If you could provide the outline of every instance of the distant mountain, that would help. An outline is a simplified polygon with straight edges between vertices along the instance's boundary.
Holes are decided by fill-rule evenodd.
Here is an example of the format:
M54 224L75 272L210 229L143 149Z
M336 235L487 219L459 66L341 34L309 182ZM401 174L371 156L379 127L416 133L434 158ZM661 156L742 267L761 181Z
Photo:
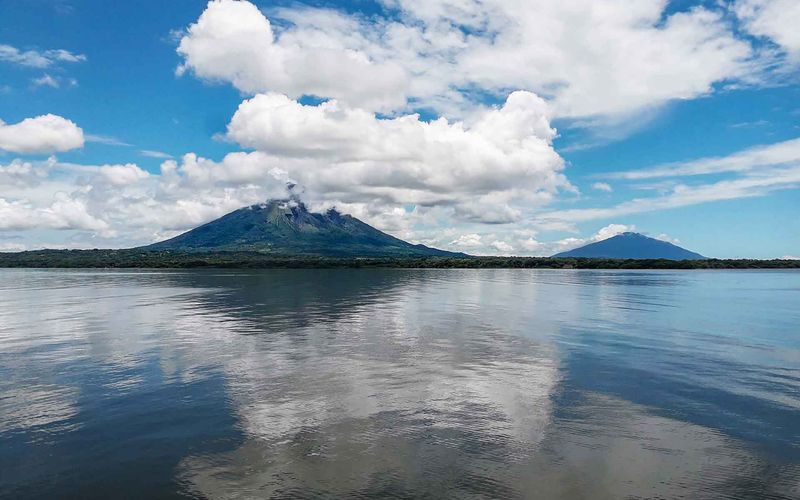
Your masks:
M380 231L355 218L332 209L324 213L310 213L303 203L296 199L276 200L243 208L168 240L141 248L147 250L201 251L253 251L283 256L307 255L346 257L460 256L465 255L412 244Z
M664 241L648 237L638 233L626 232L607 239L554 255L553 257L575 257L629 259L657 259L680 260L702 260L706 257Z

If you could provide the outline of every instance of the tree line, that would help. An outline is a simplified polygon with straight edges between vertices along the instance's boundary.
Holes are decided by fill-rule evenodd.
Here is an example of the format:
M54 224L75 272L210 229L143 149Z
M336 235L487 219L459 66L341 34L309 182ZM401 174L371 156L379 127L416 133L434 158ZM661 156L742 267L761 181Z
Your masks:
M326 256L284 256L255 252L191 252L124 250L41 250L13 253L0 253L0 267L13 268L174 268L178 269L199 268L444 268L495 268L598 269L773 269L800 268L800 260L716 259L678 261L663 259L554 258L540 257L378 257Z

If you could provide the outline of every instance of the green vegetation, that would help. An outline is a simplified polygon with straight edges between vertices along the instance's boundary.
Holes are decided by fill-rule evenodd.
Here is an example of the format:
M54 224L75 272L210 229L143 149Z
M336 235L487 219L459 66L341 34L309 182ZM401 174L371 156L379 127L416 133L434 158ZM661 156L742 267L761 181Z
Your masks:
M662 259L635 259L504 257L381 257L354 258L283 256L253 252L207 252L155 251L136 249L120 250L47 250L12 253L0 253L0 267L33 268L368 268L372 267L391 268L536 268L577 269L747 269L800 268L800 260L764 260L746 259L726 260L718 259L677 261Z

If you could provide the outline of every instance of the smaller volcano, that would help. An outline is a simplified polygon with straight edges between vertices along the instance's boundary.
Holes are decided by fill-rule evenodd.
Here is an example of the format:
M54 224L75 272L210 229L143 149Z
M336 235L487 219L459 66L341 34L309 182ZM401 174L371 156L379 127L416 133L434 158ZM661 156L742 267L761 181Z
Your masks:
M554 255L553 258L568 257L602 258L625 259L656 259L679 260L704 260L706 257L670 243L633 232L625 232L607 239Z

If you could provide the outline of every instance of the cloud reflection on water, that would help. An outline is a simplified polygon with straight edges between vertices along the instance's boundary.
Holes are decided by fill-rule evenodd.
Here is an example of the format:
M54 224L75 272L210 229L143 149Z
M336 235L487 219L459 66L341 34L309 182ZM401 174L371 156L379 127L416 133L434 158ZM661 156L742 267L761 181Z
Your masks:
M39 437L37 447L23 448L33 455L59 443L81 426L102 430L107 414L144 412L121 439L136 441L149 425L164 426L146 441L175 457L173 477L187 492L210 498L265 496L331 497L380 495L530 498L617 498L629 496L735 497L769 493L778 498L798 496L800 451L792 444L800 429L783 419L797 415L798 366L789 362L778 371L776 360L792 359L798 347L757 320L766 302L743 307L728 275L710 281L701 274L444 270L284 271L161 273L10 271L0 291L0 372L11 375L1 385L0 442L7 432ZM723 289L737 309L709 318L702 307ZM762 297L788 323L792 298ZM204 429L192 425L219 425L211 449ZM131 459L121 450L108 459L122 468ZM91 462L91 451L69 450L69 456ZM735 414L741 397L750 408ZM713 388L716 401L703 399ZM778 424L782 436L767 431Z

